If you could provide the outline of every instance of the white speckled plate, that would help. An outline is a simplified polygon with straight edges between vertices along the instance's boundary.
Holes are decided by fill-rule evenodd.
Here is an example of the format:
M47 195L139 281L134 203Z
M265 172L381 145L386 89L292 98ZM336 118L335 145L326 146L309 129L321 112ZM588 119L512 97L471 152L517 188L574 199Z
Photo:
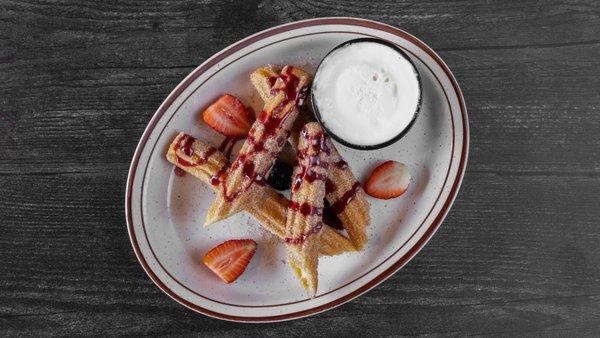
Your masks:
M333 308L373 288L399 269L423 247L439 226L455 198L463 176L468 152L468 125L466 109L459 87L450 71L437 54L421 41L402 30L380 23L354 18L320 18L278 26L253 35L226 48L202 64L183 80L167 98L151 120L138 145L129 172L126 195L126 212L129 234L137 257L152 280L166 293L180 303L198 312L222 319L238 321L276 321L303 317ZM248 216L242 213L207 228L202 227L206 211L214 197L213 191L191 175L175 176L172 165L164 158L168 145L180 130L218 146L222 138L201 122L199 112L224 92L230 92L260 111L261 104L249 81L249 72L265 64L291 64L312 71L327 52L342 42L361 37L375 37L391 41L404 49L416 64L423 82L423 106L416 123L404 138L389 147L374 151L357 151L338 145L339 150L362 182L374 166L390 158L407 164L413 176L409 189L402 197L387 201L370 198L372 223L368 230L369 245L363 252L319 259L319 294L309 300L285 262L283 245ZM215 245L232 238L252 238L258 242L258 250L245 272L235 283L227 286L202 264L203 254Z

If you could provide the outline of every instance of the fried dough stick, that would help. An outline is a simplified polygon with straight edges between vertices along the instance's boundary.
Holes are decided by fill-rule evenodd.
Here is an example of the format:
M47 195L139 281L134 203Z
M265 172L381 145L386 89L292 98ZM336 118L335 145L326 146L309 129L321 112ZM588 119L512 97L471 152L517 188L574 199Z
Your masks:
M315 296L318 284L318 255L320 244L325 194L325 185L329 163L329 157L323 149L324 139L324 132L318 123L313 122L305 125L299 139L293 177L294 177L292 189L291 201L288 208L286 230L286 250L288 262L302 285L311 298Z

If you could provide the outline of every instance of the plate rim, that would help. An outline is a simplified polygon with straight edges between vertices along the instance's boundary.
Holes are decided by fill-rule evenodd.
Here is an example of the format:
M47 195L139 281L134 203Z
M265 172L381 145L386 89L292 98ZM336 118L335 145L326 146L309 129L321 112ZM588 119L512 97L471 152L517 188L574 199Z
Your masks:
M297 21L276 26L257 32L226 47L209 58L192 71L172 90L153 115L146 127L136 147L127 177L125 200L125 210L128 233L136 256L148 276L162 291L177 302L194 311L218 319L239 322L275 322L301 318L316 314L339 306L359 296L378 285L399 270L415 256L427 243L435 233L448 213L457 195L463 180L469 152L470 135L467 110L463 95L456 79L446 64L432 48L411 34L396 27L376 21L366 19L350 17L325 17ZM347 294L321 305L295 312L278 315L256 317L244 316L238 316L212 311L185 299L165 285L149 266L141 252L133 227L131 204L133 182L139 160L145 144L158 121L183 90L189 86L202 73L230 55L254 43L274 35L296 29L323 26L326 25L343 25L364 27L389 33L405 39L419 47L437 63L448 78L456 94L462 116L463 138L460 161L458 165L456 176L448 195L436 217L431 224L414 245L401 257L388 268L355 290Z

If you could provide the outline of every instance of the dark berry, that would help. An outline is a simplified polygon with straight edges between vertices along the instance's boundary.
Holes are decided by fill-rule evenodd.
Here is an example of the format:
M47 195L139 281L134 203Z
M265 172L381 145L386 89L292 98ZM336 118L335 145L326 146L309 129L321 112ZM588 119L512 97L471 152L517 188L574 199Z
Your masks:
M342 230L344 229L341 221L337 215L336 215L331 206L327 200L325 200L324 203L324 207L323 214L322 218L325 223L335 229Z
M268 180L269 184L274 188L281 191L290 189L291 185L291 180L293 169L290 165L284 162L277 162L273 167L269 175Z

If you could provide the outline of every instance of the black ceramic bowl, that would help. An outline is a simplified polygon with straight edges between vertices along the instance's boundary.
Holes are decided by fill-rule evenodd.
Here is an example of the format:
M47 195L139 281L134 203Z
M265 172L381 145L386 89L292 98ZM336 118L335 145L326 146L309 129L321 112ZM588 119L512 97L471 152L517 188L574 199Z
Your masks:
M411 65L416 76L419 88L419 96L416 110L412 119L408 125L397 135L389 140L379 144L373 145L361 145L353 144L339 137L325 125L321 119L321 115L316 101L314 95L314 91L311 87L311 104L317 120L330 136L338 142L350 148L361 150L370 150L383 148L392 144L399 140L407 133L414 123L420 111L422 102L422 86L420 76L414 63L408 55L398 46L388 41L374 38L360 38L347 41L333 48L320 62L315 74L317 74L322 63L332 52L336 50L352 44L366 42L373 42L382 44L393 49L403 56ZM313 81L313 87L315 82Z

